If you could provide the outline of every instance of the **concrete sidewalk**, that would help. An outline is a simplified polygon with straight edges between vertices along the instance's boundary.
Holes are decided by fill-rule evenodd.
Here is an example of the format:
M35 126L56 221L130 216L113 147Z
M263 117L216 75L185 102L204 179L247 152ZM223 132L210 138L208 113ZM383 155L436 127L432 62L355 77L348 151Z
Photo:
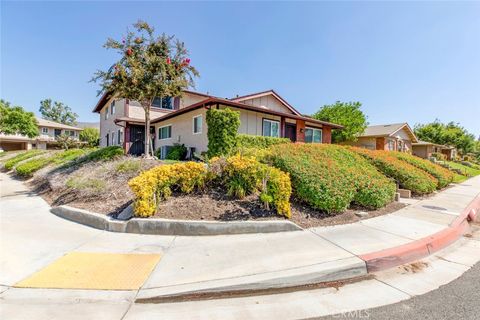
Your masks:
M146 235L107 232L94 229L59 218L49 212L50 207L39 197L30 193L21 182L1 172L0 227L0 281L1 289L0 298L12 295L16 292L29 289L10 288L15 284L45 267L69 252L159 253L162 258L141 289L131 294L127 292L119 299L129 301L134 298L147 298L196 292L209 292L244 289L273 288L355 277L367 274L367 267L362 255L412 243L447 229L478 194L480 190L480 176L448 189L427 200L419 201L392 214L361 221L353 224L281 233L191 237ZM99 299L107 293L98 290Z

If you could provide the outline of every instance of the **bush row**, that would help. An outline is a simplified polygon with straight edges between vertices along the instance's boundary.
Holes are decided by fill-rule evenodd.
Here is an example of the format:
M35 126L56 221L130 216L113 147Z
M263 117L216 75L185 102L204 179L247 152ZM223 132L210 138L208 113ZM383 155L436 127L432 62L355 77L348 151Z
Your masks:
M428 173L434 177L438 180L437 187L439 189L443 188L450 184L453 181L454 175L451 171L433 163L431 161L423 159L407 153L401 152L391 152L391 155L416 167Z
M437 179L428 173L404 161L397 158L393 152L377 150L374 151L361 148L351 147L349 149L369 160L374 165L385 175L394 179L399 183L400 187L410 190L417 194L425 194L433 192L439 183Z
M34 150L30 150L25 152L20 153L6 161L4 167L8 170L10 170L14 168L16 164L20 162L36 156L44 153L47 151L35 149Z
M16 173L20 175L25 177L30 176L35 172L44 167L51 164L56 165L60 165L76 159L85 154L86 150L84 149L70 149L56 153L52 156L46 157L35 158L24 162L18 165L15 169Z
M292 142L287 138L281 138L262 136L258 136L243 134L239 134L237 137L237 147L241 149L242 148L267 148L273 145L282 144Z
M290 174L294 193L297 198L315 208L331 213L343 212L352 202L368 208L378 208L384 206L393 200L396 188L394 182L383 175L363 158L341 146L324 144L281 144L270 147L272 151L269 160L273 165Z
M240 198L252 193L259 191L261 200L269 210L271 205L280 214L290 218L290 202L291 188L289 176L279 170L260 163L252 157L243 157L238 155L230 158L213 158L209 165L192 162L185 162L159 166L143 172L138 176L130 180L128 184L135 195L134 206L135 215L142 217L148 217L154 215L159 202L169 197L173 191L179 191L183 193L190 193L204 188L208 181L226 188L230 196Z

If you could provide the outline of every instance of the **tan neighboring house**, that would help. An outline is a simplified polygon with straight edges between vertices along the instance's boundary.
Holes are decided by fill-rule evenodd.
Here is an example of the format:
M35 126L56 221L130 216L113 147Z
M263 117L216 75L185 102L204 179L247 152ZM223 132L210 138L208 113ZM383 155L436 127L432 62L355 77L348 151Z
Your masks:
M171 145L178 144L183 144L189 149L189 154L207 151L208 145L206 117L206 111L211 108L222 109L229 108L240 112L241 125L238 133L263 136L286 137L293 141L319 143L331 143L331 130L343 128L339 125L317 120L303 115L273 90L269 90L244 96L227 99L190 91L184 91L183 96L172 98L157 98L152 111L152 125L150 129L151 133L155 137L153 141L154 149L160 149L163 157ZM107 94L102 97L93 111L100 113L101 146L114 145L122 145L127 153L134 154L144 154L143 144L144 134L144 113L139 104L125 99L112 97Z
M39 118L36 118L38 125L39 135L33 139L23 135L10 135L0 134L0 147L5 151L21 150L40 149L45 149L56 145L56 139L59 135L66 134L77 140L79 139L79 133L83 130L80 128L63 124Z
M368 126L362 135L359 136L357 142L348 142L347 144L356 146L372 150L383 150L407 152L412 152L412 144L419 142L413 131L407 123L399 123L397 124L392 124Z
M413 154L424 159L428 159L432 157L432 153L440 153L446 156L447 160L451 160L455 158L457 154L456 148L452 146L447 146L433 143L425 141L418 141L417 143L413 143Z

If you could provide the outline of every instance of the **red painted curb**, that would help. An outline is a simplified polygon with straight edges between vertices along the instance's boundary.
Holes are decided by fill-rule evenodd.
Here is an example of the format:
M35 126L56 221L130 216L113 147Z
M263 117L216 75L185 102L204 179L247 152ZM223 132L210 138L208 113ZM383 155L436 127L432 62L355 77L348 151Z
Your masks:
M365 261L368 273L384 270L423 258L437 251L446 247L459 239L462 235L468 231L470 227L468 221L474 221L479 217L480 207L480 193L447 228L430 236L399 246L371 253L360 255L359 258Z

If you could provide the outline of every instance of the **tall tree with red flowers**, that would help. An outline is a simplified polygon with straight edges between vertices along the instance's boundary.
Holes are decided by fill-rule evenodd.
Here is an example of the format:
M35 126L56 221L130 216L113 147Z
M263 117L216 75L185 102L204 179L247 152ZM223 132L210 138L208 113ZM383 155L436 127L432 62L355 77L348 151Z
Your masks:
M92 80L101 84L99 95L106 92L124 98L137 101L141 104L145 112L145 156L150 157L150 110L155 97L176 97L181 96L183 90L194 85L193 78L199 75L198 71L191 65L188 56L188 52L183 43L174 37L163 34L159 36L155 36L153 27L140 19L134 26L135 31L128 31L125 37L120 41L109 38L105 44L104 48L117 50L120 54L120 59L106 71L97 71Z

